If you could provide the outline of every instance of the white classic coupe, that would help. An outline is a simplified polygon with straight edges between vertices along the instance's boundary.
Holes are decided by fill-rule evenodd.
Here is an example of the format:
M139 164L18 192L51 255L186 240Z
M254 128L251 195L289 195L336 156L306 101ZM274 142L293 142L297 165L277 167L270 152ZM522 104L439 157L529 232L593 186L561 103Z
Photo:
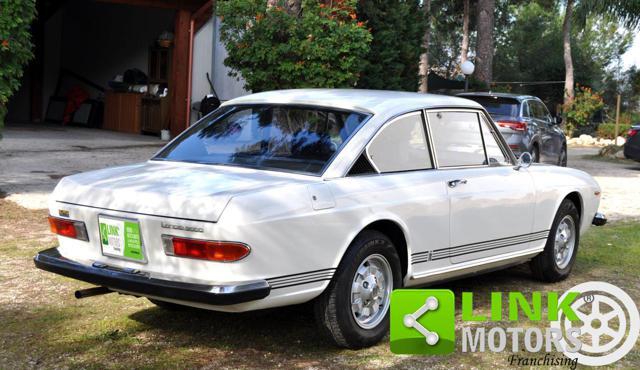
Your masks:
M580 235L591 225L607 222L598 211L600 187L587 173L573 169L531 163L528 153L516 160L485 110L474 101L446 96L386 91L307 89L259 93L231 100L174 139L147 162L78 174L62 179L51 196L49 221L53 232L59 235L59 246L36 254L36 267L99 286L75 292L78 298L112 292L146 297L163 308L190 306L213 310L239 312L314 301L320 330L340 346L355 348L376 344L388 330L390 293L394 288L418 286L530 261L534 275L550 283L567 277L575 261Z

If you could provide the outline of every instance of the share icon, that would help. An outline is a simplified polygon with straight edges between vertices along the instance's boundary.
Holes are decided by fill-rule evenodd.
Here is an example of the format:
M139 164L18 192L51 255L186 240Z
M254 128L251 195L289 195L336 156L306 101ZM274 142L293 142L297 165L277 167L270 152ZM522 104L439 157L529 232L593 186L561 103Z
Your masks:
M404 326L415 329L422 334L425 338L427 344L432 346L437 344L439 340L439 337L437 333L429 331L422 325L417 321L420 317L429 311L437 310L438 306L438 298L431 296L426 299L424 304L416 311L412 314L408 314L404 316L403 321Z

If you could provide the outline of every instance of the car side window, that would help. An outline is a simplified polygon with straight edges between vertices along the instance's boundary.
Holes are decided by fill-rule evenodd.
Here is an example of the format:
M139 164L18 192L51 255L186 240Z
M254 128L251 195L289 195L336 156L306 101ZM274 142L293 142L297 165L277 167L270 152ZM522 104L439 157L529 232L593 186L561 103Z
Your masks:
M522 116L525 117L530 117L529 105L527 101L524 101L522 104Z
M533 109L533 114L536 119L545 120L547 119L545 115L545 109L543 105L538 101L533 100L529 102L532 106L534 110Z
M534 100L528 100L527 103L529 107L530 113L530 117L533 118L539 118L538 115L537 108Z
M369 158L381 173L427 169L433 168L433 166L427 143L427 141L421 112L415 112L397 118L385 125L382 129L373 139L367 148L367 153Z
M439 166L444 167L469 166L482 165L486 164L486 158L482 138L480 125L477 112L461 112L445 111L443 112L434 112L428 113L428 121Z
M489 165L510 165L511 163L510 158L505 153L502 148L499 144L496 138L496 134L491 124L487 121L485 117L481 115L482 127L482 132L486 150L487 156L489 160Z
M542 114L545 120L550 121L551 121L551 115L545 104L541 102L539 102L540 106L541 111L542 109Z
M528 100L527 103L529 107L529 111L530 113L529 117L534 118L538 118L537 111L535 103L536 102L532 100Z

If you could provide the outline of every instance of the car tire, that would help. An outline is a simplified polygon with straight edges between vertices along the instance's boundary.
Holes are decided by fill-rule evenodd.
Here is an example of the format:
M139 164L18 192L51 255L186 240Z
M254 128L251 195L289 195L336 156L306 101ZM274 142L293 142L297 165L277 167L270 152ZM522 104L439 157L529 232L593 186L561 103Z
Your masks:
M380 341L389 330L389 308L391 291L402 286L400 259L394 245L386 235L372 230L364 230L351 244L338 267L328 287L314 303L314 309L317 323L323 335L340 347L355 349L372 346ZM378 271L380 275L369 273L369 271ZM359 301L363 305L355 304L351 300ZM377 305L379 311L374 311ZM381 275L385 279L378 279Z
M558 164L558 166L565 167L567 166L567 159L568 153L567 155L567 150L566 146L563 146L560 153Z
M533 273L535 277L542 281L549 282L557 282L563 280L568 277L574 264L577 255L580 237L579 231L580 227L580 217L576 206L571 200L565 199L561 204L554 219L551 229L548 236L544 251L533 259L530 264Z
M540 151L537 145L534 145L531 150L532 162L537 163L541 162L540 161Z
M183 311L191 309L191 307L178 304L170 302L163 301L150 298L147 298L150 302L162 309L169 311Z

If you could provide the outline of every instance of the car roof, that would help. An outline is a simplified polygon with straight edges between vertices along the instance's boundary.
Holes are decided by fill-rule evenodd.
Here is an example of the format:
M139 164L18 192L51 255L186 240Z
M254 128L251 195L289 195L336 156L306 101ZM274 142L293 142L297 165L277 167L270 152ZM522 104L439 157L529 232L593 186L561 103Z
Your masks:
M510 93L490 92L468 92L464 93L457 94L457 96L462 97L474 96L487 97L494 97L511 98L516 99L520 101L530 99L540 100L537 97L529 95L515 94Z
M378 90L350 89L293 89L289 90L278 90L247 95L228 101L221 105L256 104L280 104L307 105L327 107L364 112L375 114L381 113L390 114L398 114L419 109L440 108L469 108L482 109L481 105L471 100L450 96L409 92Z

